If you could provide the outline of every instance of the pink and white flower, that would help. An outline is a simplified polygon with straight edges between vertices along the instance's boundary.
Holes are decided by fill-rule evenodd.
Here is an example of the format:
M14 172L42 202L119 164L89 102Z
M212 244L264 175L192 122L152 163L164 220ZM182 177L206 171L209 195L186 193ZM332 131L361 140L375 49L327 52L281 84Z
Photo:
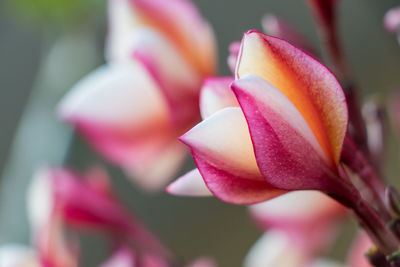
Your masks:
M109 160L123 168L136 183L148 190L158 190L171 179L185 158L186 152L184 145L177 141L178 137L197 122L200 117L198 106L199 90L204 78L215 73L216 49L215 39L212 29L189 0L172 0L167 2L159 0L109 0L109 30L106 53L108 63L81 80L62 101L59 110L61 117L75 127L88 141L94 148Z
M208 189L216 196L225 201L238 204L250 204L264 201L293 190L319 190L341 198L350 184L339 176L338 166L343 142L347 127L348 114L345 97L341 87L331 72L319 62L285 41L256 31L250 31L243 37L236 69L236 79L231 86L240 107L226 107L214 113L181 137L181 141L189 146L197 166L198 170L169 186L167 190L176 194L184 194L185 185L196 179L203 178Z
M116 198L110 187L107 175L100 169L96 169L84 175L82 175L70 170L61 168L44 168L35 175L28 198L28 205L30 205L30 214L32 228L32 232L41 237L41 229L46 228L47 224L55 218L61 223L73 229L88 232L98 232L106 234L111 238L134 246L138 246L144 250L154 253L159 256L168 259L169 253L159 240L146 229Z

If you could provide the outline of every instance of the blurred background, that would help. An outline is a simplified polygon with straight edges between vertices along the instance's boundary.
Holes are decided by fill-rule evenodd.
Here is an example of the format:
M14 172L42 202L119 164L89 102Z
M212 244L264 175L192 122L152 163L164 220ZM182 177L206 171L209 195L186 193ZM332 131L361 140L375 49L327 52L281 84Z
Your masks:
M112 182L123 202L169 245L182 260L189 260L202 255L214 256L221 266L240 266L247 251L260 234L248 217L245 208L226 204L212 198L178 198L164 194L146 195L130 184L120 170L107 164L65 125L57 120L54 109L58 101L74 83L103 62L103 49L106 30L106 0L5 0L0 3L0 208L0 245L11 242L29 244L30 237L26 214L25 193L33 172L37 167L45 164L56 165L66 164L82 171L94 164L106 165L112 177ZM382 19L386 11L399 3L394 0L342 0L340 7L340 26L341 36L356 80L362 90L363 97L367 98L372 94L388 95L400 89L400 48L394 38L383 31ZM267 13L274 13L291 22L319 47L315 26L304 0L247 0L196 0L195 2L214 27L218 39L220 75L230 75L226 65L227 47L233 41L241 39L243 33L249 29L261 29L260 20ZM83 236L83 267L95 266L104 259L105 247L97 236ZM400 184L398 177L400 171L398 141L392 140L393 145L388 147L388 159L385 174L396 185ZM332 254L337 257L344 256L346 248L344 237L340 237ZM189 159L182 173L194 166Z

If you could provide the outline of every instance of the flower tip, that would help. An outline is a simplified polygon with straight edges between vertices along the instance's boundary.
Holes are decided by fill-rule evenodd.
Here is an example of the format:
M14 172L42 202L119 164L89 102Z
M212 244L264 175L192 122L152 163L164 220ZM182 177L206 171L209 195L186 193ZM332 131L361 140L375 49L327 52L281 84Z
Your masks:
M252 34L264 34L260 31L255 29L250 29L252 30L248 30L244 35L244 37L245 37Z
M205 183L198 169L194 169L176 180L166 187L165 190L168 194L179 196L190 196L203 197L212 195Z

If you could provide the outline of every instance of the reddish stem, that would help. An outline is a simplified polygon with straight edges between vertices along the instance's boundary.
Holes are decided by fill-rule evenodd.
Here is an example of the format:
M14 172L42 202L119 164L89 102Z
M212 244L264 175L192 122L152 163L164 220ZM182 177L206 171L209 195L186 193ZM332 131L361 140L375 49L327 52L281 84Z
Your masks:
M385 186L380 178L369 163L363 152L359 149L349 136L346 136L344 143L342 152L341 157L341 161L347 165L354 173L358 174L363 183L363 188L358 188L360 192L367 191L371 197L370 202L375 204L378 212L385 222L390 222L392 218L389 212L386 207L385 202Z

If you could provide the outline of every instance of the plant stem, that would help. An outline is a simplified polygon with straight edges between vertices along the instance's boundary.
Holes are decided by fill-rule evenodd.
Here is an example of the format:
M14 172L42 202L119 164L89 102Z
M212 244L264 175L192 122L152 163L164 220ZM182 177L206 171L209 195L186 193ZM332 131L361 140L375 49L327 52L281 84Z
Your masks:
M360 198L358 202L353 206L353 210L366 231L370 237L373 241L385 255L390 255L394 252L398 250L400 246L400 242L395 235L382 220L371 206L367 202Z
M358 175L364 184L363 188L358 188L360 192L367 191L371 198L371 203L374 203L379 214L384 220L387 223L391 221L392 217L386 207L384 199L385 199L385 187L380 178L369 163L364 154L356 145L349 136L346 136L342 152L341 158L342 162L346 164L350 169Z

